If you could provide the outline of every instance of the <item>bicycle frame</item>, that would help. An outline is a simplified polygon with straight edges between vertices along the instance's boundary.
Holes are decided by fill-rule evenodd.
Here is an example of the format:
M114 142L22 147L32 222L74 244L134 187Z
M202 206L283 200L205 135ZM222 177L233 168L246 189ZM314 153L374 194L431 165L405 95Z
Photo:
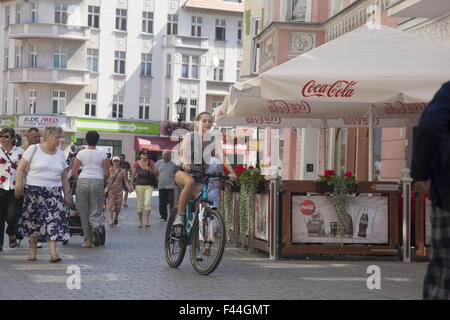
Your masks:
M208 200L207 195L208 188L208 184L207 183L203 183L202 187L202 191L197 195L197 197L192 200L189 200L187 205L186 208L186 235L189 240L190 236L190 231L193 225L194 221L194 217L191 218L191 216L190 207L194 204L195 204L201 200L203 201ZM203 214L204 210L204 209L201 202L200 203L198 212ZM201 227L200 229L200 235L202 241L203 239L203 233ZM202 219L200 219L200 223L202 223Z

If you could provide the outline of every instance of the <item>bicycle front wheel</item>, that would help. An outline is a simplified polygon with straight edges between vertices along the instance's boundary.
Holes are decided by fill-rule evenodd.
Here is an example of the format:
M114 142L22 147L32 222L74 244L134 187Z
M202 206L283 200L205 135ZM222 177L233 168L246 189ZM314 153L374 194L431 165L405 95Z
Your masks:
M191 246L190 257L193 268L199 273L203 275L207 275L213 272L219 264L222 258L225 249L226 235L225 223L221 215L216 211L206 207L204 216L202 220L202 227L203 241L200 236L200 225L198 215L195 220L191 233Z
M182 262L184 258L187 244L185 228L175 227L173 225L174 220L177 213L178 207L174 207L171 211L167 224L166 228L165 239L165 257L167 262L169 266L173 268L177 268Z

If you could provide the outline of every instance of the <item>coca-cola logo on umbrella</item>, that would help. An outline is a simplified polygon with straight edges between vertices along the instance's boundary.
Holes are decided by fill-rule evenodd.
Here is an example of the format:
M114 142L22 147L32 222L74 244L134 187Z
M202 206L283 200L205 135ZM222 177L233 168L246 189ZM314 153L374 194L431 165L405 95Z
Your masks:
M318 83L314 80L312 80L307 83L303 87L301 92L304 97L311 97L315 96L320 97L325 97L334 98L332 97L341 98L351 98L356 90L352 87L358 83L357 81L353 81L339 80L335 82L330 84L326 84Z
M315 210L315 205L313 201L309 200L306 200L300 203L300 211L305 215L311 215Z

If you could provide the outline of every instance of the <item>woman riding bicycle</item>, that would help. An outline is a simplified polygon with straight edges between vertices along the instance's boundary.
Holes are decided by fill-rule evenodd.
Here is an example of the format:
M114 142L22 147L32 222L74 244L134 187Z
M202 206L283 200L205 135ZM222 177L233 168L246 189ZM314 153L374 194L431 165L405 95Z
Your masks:
M191 173L196 172L207 173L212 150L215 150L215 154L220 158L223 164L230 172L229 176L231 181L236 181L237 177L225 156L221 144L221 138L217 138L211 134L210 130L213 122L212 115L207 112L202 112L195 118L194 127L194 131L185 135L181 147L180 153L182 164L182 169L176 172L175 177L175 181L179 187L184 187L179 197L178 208L178 213L172 226L184 226L186 206L190 196L199 193L202 186L197 184L203 181L195 180Z

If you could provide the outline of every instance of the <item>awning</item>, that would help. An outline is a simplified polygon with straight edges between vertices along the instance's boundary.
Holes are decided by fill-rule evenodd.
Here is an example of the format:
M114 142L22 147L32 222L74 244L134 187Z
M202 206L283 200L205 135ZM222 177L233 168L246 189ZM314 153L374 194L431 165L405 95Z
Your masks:
M159 151L161 152L167 149L171 152L177 144L179 142L175 141L171 141L169 138L153 137L144 137L140 136L142 137L135 137L135 149L138 150L143 150L141 149L146 148L150 151Z

